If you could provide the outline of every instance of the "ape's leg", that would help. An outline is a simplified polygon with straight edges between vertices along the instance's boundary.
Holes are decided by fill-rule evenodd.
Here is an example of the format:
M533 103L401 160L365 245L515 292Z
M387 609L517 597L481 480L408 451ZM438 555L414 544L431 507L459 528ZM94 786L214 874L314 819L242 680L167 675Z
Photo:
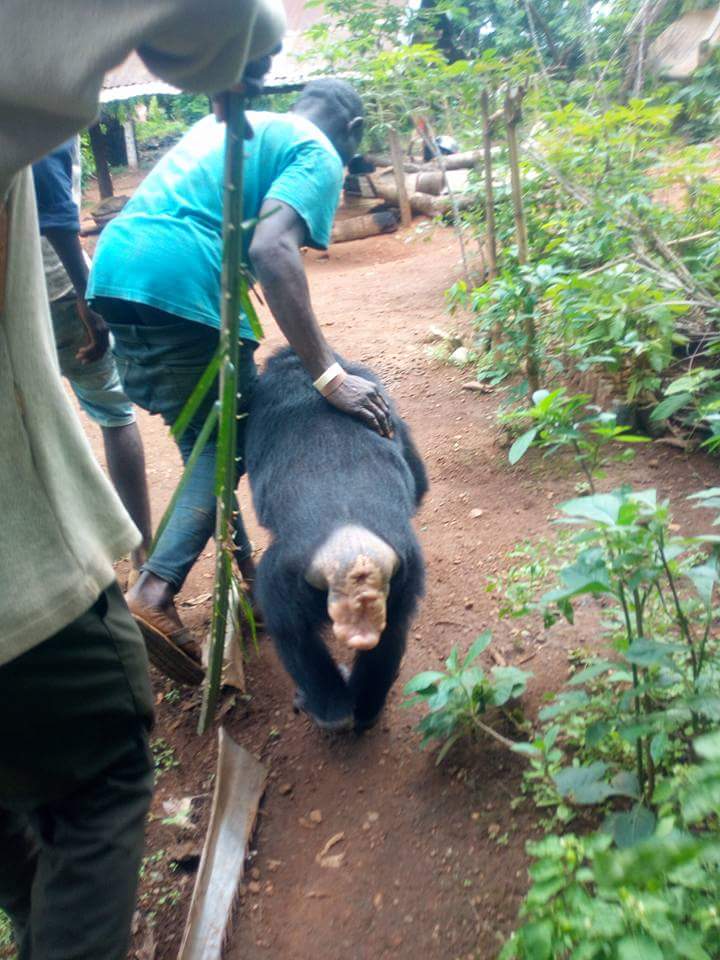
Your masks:
M327 619L323 594L302 583L298 583L297 577L285 573L265 554L258 573L258 592L267 630L274 641L283 664L297 685L299 693L298 705L310 715L321 728L332 730L345 729L353 725L353 698L343 677L329 653L321 636L322 628Z
M369 728L377 721L385 703L386 697L398 674L405 647L406 637L409 624L405 617L388 624L377 646L369 651L358 654L355 661L349 683L354 700L354 712L355 728L359 732Z

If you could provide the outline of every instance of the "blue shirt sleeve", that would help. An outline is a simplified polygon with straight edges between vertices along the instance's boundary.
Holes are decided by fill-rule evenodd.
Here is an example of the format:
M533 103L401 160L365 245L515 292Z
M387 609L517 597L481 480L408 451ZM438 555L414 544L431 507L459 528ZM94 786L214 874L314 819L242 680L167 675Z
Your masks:
M319 249L326 249L329 245L333 221L340 198L343 181L343 168L339 157L319 143L307 141L298 146L293 158L273 182L265 198L281 200L293 208L303 220L307 228L307 241L309 246Z
M38 214L41 234L50 229L60 229L78 233L80 229L79 212L72 193L72 169L74 142L72 139L33 165L33 175L37 200Z

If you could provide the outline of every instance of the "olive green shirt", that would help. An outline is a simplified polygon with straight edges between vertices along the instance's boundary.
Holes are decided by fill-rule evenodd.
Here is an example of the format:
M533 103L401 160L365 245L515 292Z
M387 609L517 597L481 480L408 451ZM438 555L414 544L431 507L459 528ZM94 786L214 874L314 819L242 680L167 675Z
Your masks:
M213 92L237 83L247 60L266 54L280 39L285 23L280 0L125 0L120 5L101 0L2 0L0 7L0 206L6 204L9 224L3 296L0 300L0 666L35 646L84 613L114 578L113 562L137 545L141 538L98 465L60 379L50 321L32 179L28 165L94 120L103 74L136 49L149 68L166 81L187 90Z

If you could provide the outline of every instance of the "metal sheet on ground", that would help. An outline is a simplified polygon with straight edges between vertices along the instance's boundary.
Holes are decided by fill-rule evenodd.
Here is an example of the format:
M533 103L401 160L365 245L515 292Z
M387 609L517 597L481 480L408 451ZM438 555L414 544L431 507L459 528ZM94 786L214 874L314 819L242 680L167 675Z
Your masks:
M255 821L259 803L265 788L267 769L249 753L241 747L221 728L219 732L219 747L214 796L209 824L178 960L219 960L229 925L232 911L244 869L245 852Z

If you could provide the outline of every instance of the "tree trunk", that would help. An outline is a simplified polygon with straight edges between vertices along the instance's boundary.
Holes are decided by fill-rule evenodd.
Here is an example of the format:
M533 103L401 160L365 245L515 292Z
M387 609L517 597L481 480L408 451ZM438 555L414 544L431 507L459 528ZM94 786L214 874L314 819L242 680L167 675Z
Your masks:
M88 129L89 138L96 168L96 173L100 198L105 199L113 196L114 192L107 157L105 138L99 123L96 123Z
M403 228L407 228L411 226L412 218L412 213L407 193L403 163L404 163L401 146L397 132L392 127L389 131L389 141L391 152L392 162L397 188L397 194L400 212L401 224Z

